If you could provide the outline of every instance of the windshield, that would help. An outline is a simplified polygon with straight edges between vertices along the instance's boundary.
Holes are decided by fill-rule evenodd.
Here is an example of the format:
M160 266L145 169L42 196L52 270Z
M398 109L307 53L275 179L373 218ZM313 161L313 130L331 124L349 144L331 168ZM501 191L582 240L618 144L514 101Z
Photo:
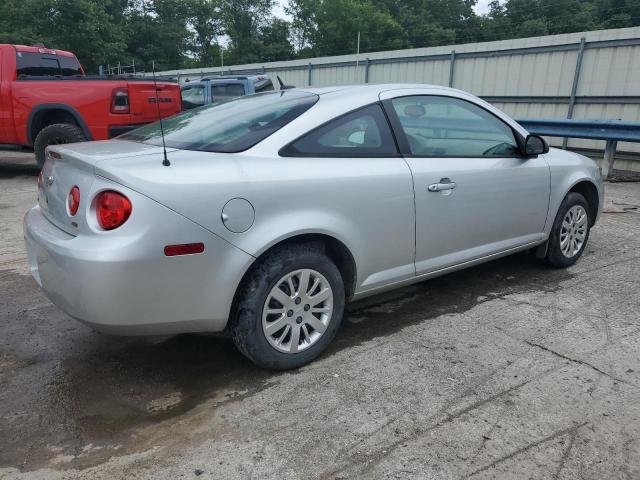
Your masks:
M296 118L314 105L319 97L311 93L295 91L278 91L246 96L224 103L197 108L163 120L166 147L190 150L230 153L243 151L255 145ZM157 122L126 133L118 138L161 146L162 142L160 123Z

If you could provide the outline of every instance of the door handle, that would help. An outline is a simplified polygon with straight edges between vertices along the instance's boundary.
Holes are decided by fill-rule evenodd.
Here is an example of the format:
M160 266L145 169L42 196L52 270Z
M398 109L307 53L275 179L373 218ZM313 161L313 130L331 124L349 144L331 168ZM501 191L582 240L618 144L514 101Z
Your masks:
M451 181L447 178L442 178L439 183L435 183L428 186L428 192L436 192L452 190L456 188L456 183Z

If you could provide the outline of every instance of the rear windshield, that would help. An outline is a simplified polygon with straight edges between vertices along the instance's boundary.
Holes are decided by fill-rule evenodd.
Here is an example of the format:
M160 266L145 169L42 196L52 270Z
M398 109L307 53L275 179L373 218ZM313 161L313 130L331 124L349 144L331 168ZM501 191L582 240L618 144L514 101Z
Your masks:
M78 61L75 57L29 52L16 52L17 72L18 77L22 76L75 76L84 74Z
M163 120L166 147L189 150L218 152L237 152L245 150L255 145L302 114L314 105L319 97L311 93L295 91L279 91L246 96L224 103L211 105L194 109ZM162 142L160 123L155 122L118 137L122 139L161 146Z

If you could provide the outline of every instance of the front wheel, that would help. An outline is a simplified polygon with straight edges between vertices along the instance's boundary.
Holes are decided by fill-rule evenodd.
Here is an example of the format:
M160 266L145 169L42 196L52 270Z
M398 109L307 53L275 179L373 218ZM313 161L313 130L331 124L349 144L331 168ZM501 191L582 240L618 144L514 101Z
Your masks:
M336 265L325 255L321 246L311 244L307 245L293 245L279 248L258 263L248 275L241 287L230 325L233 341L241 352L259 366L280 370L296 368L309 362L318 356L334 338L342 319L345 301L345 293L343 281Z
M590 232L590 211L588 202L580 193L570 192L563 200L556 216L549 240L548 250L546 258L549 264L555 267L563 268L574 264L582 254L586 247Z

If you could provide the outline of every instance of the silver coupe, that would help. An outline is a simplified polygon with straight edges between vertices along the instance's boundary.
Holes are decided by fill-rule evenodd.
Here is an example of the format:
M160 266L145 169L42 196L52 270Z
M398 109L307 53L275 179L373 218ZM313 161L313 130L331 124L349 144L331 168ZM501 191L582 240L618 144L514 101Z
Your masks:
M138 335L228 331L240 350L258 365L276 369L295 368L317 357L334 338L342 320L345 303L527 249L557 268L570 266L582 255L603 203L603 183L595 162L578 154L552 148L494 107L469 93L437 86L397 84L297 89L250 95L227 103L199 108L133 131L115 140L50 147L40 176L38 204L25 215L24 228L32 275L60 309L95 329L109 333Z

